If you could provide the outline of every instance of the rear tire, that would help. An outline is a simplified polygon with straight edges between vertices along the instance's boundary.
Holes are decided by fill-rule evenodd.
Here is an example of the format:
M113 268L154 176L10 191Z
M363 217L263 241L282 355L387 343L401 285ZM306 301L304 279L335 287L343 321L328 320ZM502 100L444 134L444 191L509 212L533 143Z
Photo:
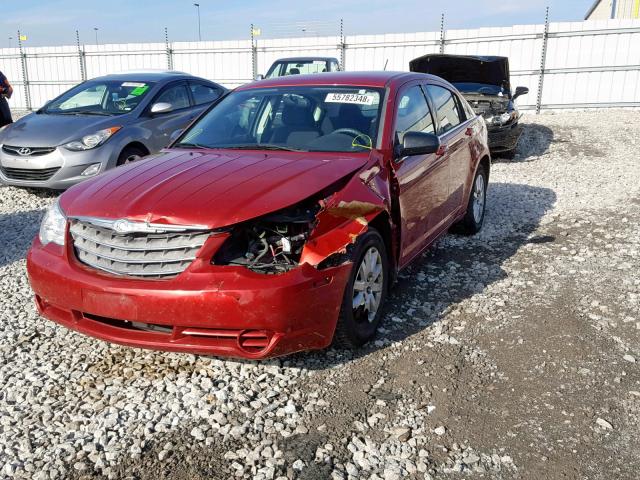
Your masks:
M486 166L481 165L477 171L472 184L465 216L458 224L458 229L462 234L471 235L478 233L481 229L484 221L486 205L486 195L488 183L488 178Z
M128 146L123 149L118 158L116 166L120 166L137 161L147 155L148 155L148 152L141 148L136 146Z
M380 234L375 229L371 228L357 239L352 253L353 265L345 290L333 342L336 347L347 349L355 349L374 339L382 317L382 310L387 294L389 282L389 268L385 244Z

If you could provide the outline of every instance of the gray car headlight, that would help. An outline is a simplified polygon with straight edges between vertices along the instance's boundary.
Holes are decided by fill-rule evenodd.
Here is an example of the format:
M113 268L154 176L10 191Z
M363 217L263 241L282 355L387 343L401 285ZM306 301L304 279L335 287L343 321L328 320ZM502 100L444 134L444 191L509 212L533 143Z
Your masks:
M39 232L39 239L43 246L49 243L54 243L64 247L65 242L66 218L59 205L58 199L47 210L41 224Z
M79 140L73 141L63 145L67 149L73 151L82 151L95 148L101 145L109 139L114 134L122 128L118 126L116 127L112 127L100 130L92 134L84 136Z

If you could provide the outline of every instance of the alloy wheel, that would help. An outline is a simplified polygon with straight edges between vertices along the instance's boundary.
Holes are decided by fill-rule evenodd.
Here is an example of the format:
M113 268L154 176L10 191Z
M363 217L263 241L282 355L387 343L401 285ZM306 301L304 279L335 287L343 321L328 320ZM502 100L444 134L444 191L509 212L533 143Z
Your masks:
M474 183L473 192L473 213L474 219L476 223L480 223L484 212L486 193L484 177L481 173L476 178Z
M359 266L356 277L353 284L353 295L352 306L355 320L365 320L370 323L374 322L381 301L384 282L384 274L381 255L376 247L370 247L363 256Z

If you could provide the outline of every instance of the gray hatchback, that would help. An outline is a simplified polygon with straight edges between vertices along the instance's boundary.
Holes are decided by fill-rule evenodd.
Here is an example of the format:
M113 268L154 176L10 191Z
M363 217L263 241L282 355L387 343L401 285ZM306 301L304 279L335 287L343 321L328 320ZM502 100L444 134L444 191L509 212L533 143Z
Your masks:
M227 90L223 87L210 81L179 72L132 72L101 77L84 82L64 93L41 108L0 130L0 181L8 185L64 189L111 168L127 163L164 148L170 142L172 133L183 128Z

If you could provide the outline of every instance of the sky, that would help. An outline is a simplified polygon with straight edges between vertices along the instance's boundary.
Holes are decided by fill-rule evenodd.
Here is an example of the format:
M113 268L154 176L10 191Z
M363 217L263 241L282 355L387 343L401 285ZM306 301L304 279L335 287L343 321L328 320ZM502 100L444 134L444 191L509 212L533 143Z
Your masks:
M545 6L549 6L551 21L581 21L594 0L326 0L307 2L296 0L247 0L241 1L199 0L202 40L222 40L247 39L252 23L260 27L263 37L289 36L316 33L327 35L338 34L340 18L344 19L345 34L395 33L439 30L441 13L445 14L446 28L472 28L521 24L544 23ZM96 32L100 43L164 42L164 27L168 27L170 41L192 41L198 39L197 9L193 1L177 0L18 0L3 0L2 15L0 19L0 47L16 46L17 30L28 37L24 46L75 45L75 30L79 31L82 44L94 44Z

